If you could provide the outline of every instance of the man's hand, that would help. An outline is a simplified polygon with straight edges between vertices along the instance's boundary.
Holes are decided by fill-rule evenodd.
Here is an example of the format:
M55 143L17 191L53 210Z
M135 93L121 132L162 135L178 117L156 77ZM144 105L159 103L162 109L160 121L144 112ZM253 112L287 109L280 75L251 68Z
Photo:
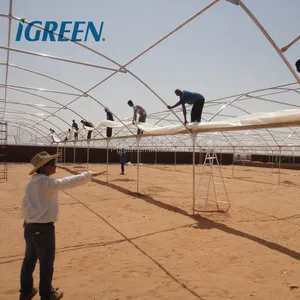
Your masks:
M132 120L132 124L134 125L135 124L135 120Z
M172 108L169 104L167 107L168 109L172 109Z
M103 171L97 172L93 171L91 172L93 177L100 175L101 175L107 172L108 171Z

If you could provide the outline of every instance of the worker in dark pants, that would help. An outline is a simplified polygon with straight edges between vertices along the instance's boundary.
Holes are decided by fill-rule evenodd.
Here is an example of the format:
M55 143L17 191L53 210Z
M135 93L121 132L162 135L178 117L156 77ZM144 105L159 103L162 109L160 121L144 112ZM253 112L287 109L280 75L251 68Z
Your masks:
M78 133L79 129L78 124L74 121L76 120L72 120L72 128L74 131L74 138L76 142L78 139Z
M114 121L113 115L109 109L107 108L105 108L105 111L107 115L107 120ZM107 126L106 135L107 137L111 137L112 135L112 128L108 127Z
M191 122L201 122L202 112L205 101L205 99L201 94L182 90L176 88L175 93L180 99L177 103L172 106L167 106L168 109L172 109L180 105L182 105L182 109L184 118L184 124L188 124L186 117L186 109L185 104L193 105L191 111Z
M82 122L84 129L86 125L86 127L94 128L94 125L92 123L85 120L81 120L81 124ZM88 130L87 139L90 140L91 138L92 131L90 130Z
M126 163L126 153L123 147L120 151L120 157L121 171L121 175L125 175L124 172L124 167Z

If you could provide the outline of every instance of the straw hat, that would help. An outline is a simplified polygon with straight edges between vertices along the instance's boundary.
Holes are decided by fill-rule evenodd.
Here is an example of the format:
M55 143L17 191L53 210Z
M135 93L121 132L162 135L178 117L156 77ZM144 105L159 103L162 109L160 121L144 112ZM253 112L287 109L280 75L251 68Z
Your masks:
M35 168L31 170L29 174L30 175L34 174L37 170L51 160L56 158L60 155L58 154L50 155L48 152L44 151L42 151L34 156L31 160L31 162L34 167Z

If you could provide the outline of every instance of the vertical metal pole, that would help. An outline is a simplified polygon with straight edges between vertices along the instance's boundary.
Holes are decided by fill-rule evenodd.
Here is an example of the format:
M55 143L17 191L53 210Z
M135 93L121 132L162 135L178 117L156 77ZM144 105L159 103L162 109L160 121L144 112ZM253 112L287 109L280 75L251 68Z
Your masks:
M192 211L194 215L195 209L195 202L196 198L195 189L195 143L197 135L196 134L192 134L191 136L193 144L193 206Z
M89 167L89 143L90 143L88 140L87 145L87 170Z
M175 148L174 157L175 170L176 172L176 146Z
M108 182L108 169L109 155L109 140L107 140L107 157L106 162L107 160L106 167L106 182Z
M142 161L142 156L141 158L142 152L143 151L140 151L139 156L139 163L143 162Z
M279 158L278 165L279 169L278 172L278 185L280 185L280 178L281 172L280 174L281 168L281 150L282 150L280 146L279 147Z
M137 137L137 193L139 193L139 165L140 161L139 156L140 148L139 150L140 137Z
M232 179L234 176L234 159L235 151L235 147L233 147L233 159L232 172Z
M273 156L273 149L272 152L272 172L273 174L274 166L274 162L273 159L274 161Z
M201 177L201 166L203 166L202 162L203 160L202 161L203 155L201 147L199 147L199 174Z
M18 131L18 144L21 144L21 129L19 124Z
M6 147L7 147L8 141L8 124L6 121L4 124L5 131L4 136L5 141L4 139L4 143L5 150L4 154L5 152L4 163L4 169L5 175L4 173L6 183L8 180L8 172L7 161L9 161L8 155L8 151Z
M199 168L201 164L202 153L201 152L201 147L199 147Z
M76 141L74 141L74 159L73 162L75 166L76 160Z
M64 165L66 162L66 150L67 148L65 143L64 150Z

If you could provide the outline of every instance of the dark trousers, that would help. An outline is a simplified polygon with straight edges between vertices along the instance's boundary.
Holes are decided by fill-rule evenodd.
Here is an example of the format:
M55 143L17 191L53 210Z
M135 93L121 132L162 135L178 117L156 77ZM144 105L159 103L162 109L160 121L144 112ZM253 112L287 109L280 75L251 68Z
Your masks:
M142 123L145 123L147 115L140 115L139 120L138 121ZM137 134L143 134L143 131L142 131L139 129L138 128Z
M87 139L91 139L91 137L92 131L88 131L87 138Z
M26 244L25 256L23 262L21 272L21 286L20 293L25 296L31 293L33 286L33 274L37 260L39 260L40 268L40 277L39 292L41 297L47 297L53 290L52 283L55 255L55 228L53 223L40 224L36 223L32 224L24 224L24 236Z
M204 99L196 102L193 106L191 112L191 122L201 122L201 120L202 112L205 101Z
M79 140L78 139L78 133L76 132L75 131L74 136L75 141Z
M106 131L106 135L107 137L111 137L112 135L112 128L108 127L107 127Z
M125 162L121 162L121 173L124 174L124 168Z

